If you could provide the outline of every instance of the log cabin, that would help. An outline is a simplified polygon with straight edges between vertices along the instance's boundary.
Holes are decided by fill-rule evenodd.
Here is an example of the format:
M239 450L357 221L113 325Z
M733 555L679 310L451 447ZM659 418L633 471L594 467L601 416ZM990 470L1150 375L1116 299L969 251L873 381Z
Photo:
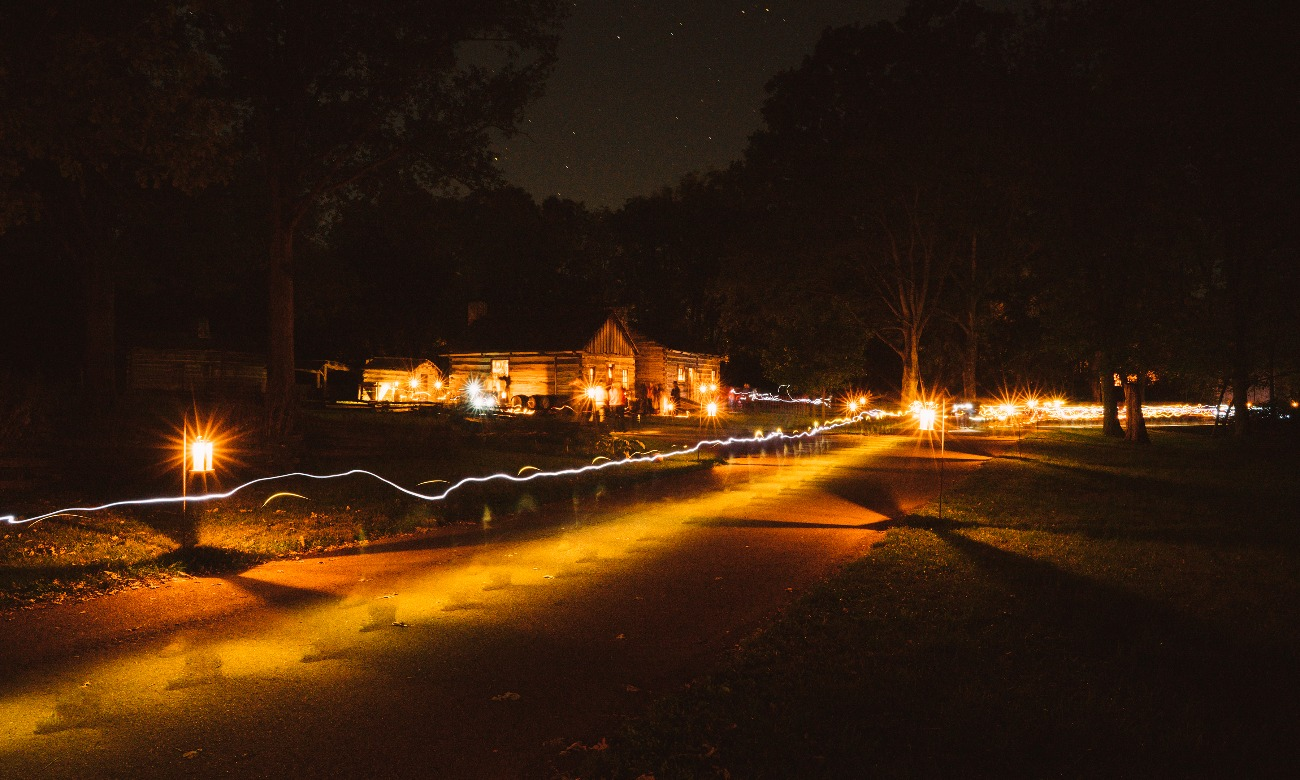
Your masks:
M430 359L391 357L374 357L366 360L358 393L359 400L377 403L421 403L445 400L447 392L445 375Z
M636 350L636 374L641 384L661 387L660 396L668 393L675 382L678 386L681 398L685 405L696 406L705 400L717 396L720 379L721 356L669 348L633 329L631 333ZM656 400L657 408L663 404L661 398Z
M478 309L463 337L449 350L450 382L454 393L461 395L470 385L497 398L497 404L550 409L584 397L589 387L618 386L628 391L636 385L636 348L625 324L614 314L600 314L526 319L486 316Z

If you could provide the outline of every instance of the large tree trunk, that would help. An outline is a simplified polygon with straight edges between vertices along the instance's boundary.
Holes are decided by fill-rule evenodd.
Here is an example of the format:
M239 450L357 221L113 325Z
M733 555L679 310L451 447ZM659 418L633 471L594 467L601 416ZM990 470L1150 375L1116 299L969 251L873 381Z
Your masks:
M1124 395L1126 414L1126 428L1124 435L1126 441L1136 444L1150 444L1142 410L1144 395L1145 377L1139 373L1133 380L1124 382Z
M921 398L919 358L919 340L916 334L907 333L905 337L901 391L902 404L906 406Z
M116 327L115 282L110 260L100 251L92 249L82 252L85 265L85 331L83 365L83 391L92 408L103 410L112 405L116 391Z
M971 317L971 326L964 349L962 372L962 380L964 399L971 400L978 398L976 373L977 369L978 347L977 339L975 335L973 311Z
M978 397L977 384L978 337L977 322L978 307L977 260L977 234L972 234L971 243L969 288L967 297L963 328L965 339L962 367L962 379L964 399L972 400Z
M1234 356L1232 376L1233 434L1237 436L1246 436L1251 430L1248 404L1251 381L1249 361L1240 350Z
M294 301L293 226L278 213L274 223L268 271L268 348L266 405L268 433L285 434L292 430L296 411L294 337Z
M1096 357L1096 363L1098 371L1098 391L1097 396L1103 410L1103 435L1119 438L1123 437L1125 433L1119 421L1118 410L1118 400L1113 371L1109 363L1103 354L1099 353Z

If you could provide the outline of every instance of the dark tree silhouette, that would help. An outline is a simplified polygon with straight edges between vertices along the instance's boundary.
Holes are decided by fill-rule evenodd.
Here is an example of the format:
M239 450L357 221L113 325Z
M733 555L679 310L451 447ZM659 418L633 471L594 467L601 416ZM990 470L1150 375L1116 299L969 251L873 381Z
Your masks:
M525 105L539 93L553 59L560 4L550 0L213 0L209 19L213 49L225 69L229 101L241 111L244 145L259 163L268 196L268 363L267 418L271 430L287 431L294 418L296 241L305 229L331 220L342 201L387 178L400 176L433 193L471 189L498 181L490 148L493 136L514 133Z
M112 400L115 387L116 302L120 239L139 215L142 188L174 187L191 192L227 177L231 158L225 130L232 119L227 107L205 92L214 75L211 63L196 46L191 15L159 0L129 0L111 5L87 0L59 0L50 3L8 4L0 12L0 231L27 222L46 220L80 278L84 316L83 383L98 404Z

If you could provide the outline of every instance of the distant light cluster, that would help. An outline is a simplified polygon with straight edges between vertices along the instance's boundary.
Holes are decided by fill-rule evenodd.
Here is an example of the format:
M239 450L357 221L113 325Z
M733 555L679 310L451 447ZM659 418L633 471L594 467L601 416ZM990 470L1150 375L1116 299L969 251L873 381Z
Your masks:
M1058 399L1041 402L1030 399L1021 401L1002 402L980 405L977 416L971 419L1004 422L1015 420L1030 421L1078 423L1099 421L1103 418L1104 408L1101 404L1068 404ZM1195 419L1212 420L1226 413L1226 408L1205 404L1142 405L1143 417L1150 419ZM1120 420L1126 416L1123 404L1118 407Z

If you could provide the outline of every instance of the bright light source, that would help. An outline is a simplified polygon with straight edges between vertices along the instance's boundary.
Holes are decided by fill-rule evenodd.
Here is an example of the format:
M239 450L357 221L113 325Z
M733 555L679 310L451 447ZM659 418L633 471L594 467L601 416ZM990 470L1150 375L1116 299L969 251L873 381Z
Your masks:
M190 473L209 473L213 471L214 442L200 437L190 442Z
M848 408L850 412L856 412L858 408L858 402L856 400L848 402Z
M936 418L936 410L926 407L921 407L916 410L916 415L918 422L919 430L924 431L933 431Z
M718 413L718 404L715 402L709 402L706 407L706 412L709 417L716 417Z
M409 381L410 387L413 389L418 388L420 381L418 377L412 376Z
M441 390L443 386L443 384L441 380L435 380L434 384L434 388L437 390Z

